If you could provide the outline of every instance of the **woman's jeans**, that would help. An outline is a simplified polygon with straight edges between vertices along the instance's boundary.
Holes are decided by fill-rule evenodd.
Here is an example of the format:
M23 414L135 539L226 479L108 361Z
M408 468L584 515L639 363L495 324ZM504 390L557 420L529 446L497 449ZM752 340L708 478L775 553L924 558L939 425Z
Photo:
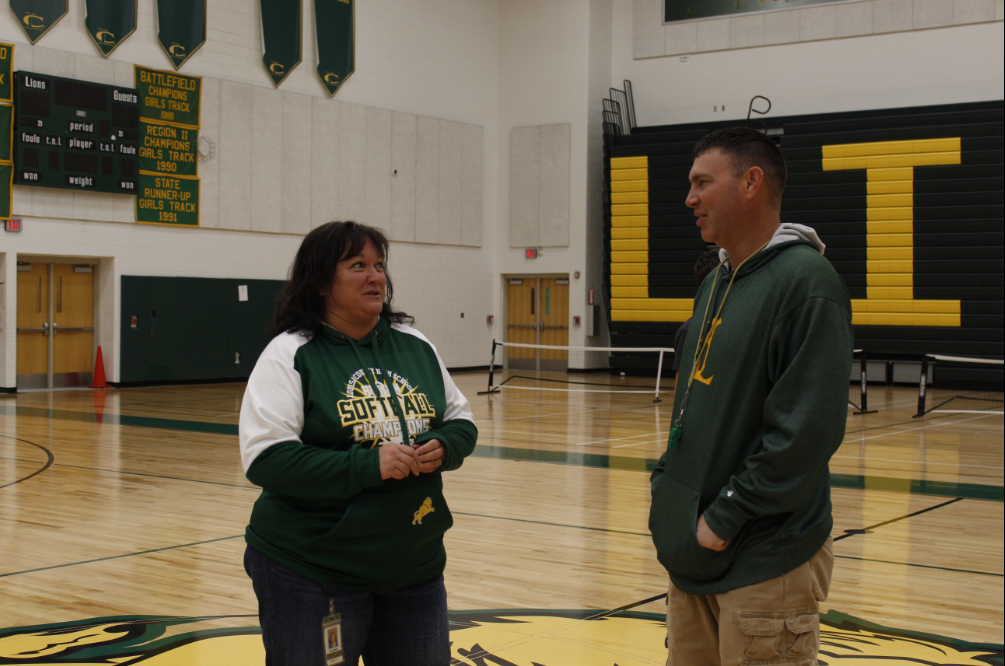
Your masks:
M406 588L374 591L337 591L332 598L325 594L322 586L282 566L248 545L244 559L245 568L252 581L259 605L259 615L266 655L266 666L325 666L322 624L323 618L329 615L329 598L333 599L335 613L341 613L343 646L346 666L357 666L361 655L367 666L448 666L450 659L446 595L443 577Z

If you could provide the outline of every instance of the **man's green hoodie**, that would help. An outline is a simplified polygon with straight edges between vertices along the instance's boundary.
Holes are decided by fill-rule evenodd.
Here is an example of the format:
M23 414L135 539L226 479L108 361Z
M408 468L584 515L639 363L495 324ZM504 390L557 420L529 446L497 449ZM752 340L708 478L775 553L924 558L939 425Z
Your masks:
M703 282L695 299L694 318L683 348L683 362L673 411L676 424L693 366L695 374L683 419L679 447L668 448L652 477L653 498L649 524L658 556L676 587L689 594L715 594L774 578L808 561L823 546L832 528L828 461L844 437L853 342L849 298L843 282L822 254L823 246L810 228L784 223L766 248L748 259L734 276L727 263ZM713 532L730 543L722 553L703 548L697 541L696 525L702 514ZM695 360L700 338L708 343Z
M446 558L442 536L453 522L442 492L441 472L382 481L379 465L379 445L392 442L419 444L435 437L443 443L445 455L440 471L456 470L475 447L477 432L468 402L454 384L431 342L410 326L392 323L382 317L374 330L362 340L354 340L328 327L316 338L288 332L275 337L261 355L250 378L241 409L240 436L242 458L247 478L264 489L256 502L246 534L247 543L276 562L320 584L330 582L342 590L396 589L431 580L443 572Z

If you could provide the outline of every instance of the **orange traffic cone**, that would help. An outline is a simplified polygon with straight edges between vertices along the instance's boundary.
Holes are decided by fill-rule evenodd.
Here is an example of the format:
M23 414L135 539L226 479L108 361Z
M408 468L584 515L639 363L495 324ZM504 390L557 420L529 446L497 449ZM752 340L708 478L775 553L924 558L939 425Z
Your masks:
M104 369L102 350L99 345L97 351L94 371L92 377L92 383L87 388L110 388L106 381L106 377Z

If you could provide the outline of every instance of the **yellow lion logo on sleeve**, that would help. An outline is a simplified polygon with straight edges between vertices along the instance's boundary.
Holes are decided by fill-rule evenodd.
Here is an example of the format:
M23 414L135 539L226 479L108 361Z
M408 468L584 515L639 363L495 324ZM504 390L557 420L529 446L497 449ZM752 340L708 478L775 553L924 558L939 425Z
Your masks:
M422 519L427 515L435 511L433 506L431 497L427 497L421 506L413 515L412 525L422 525Z

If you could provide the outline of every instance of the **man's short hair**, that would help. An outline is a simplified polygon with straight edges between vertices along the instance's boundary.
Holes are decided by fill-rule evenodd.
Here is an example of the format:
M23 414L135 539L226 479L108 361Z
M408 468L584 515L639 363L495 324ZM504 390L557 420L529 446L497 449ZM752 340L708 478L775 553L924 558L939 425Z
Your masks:
M714 149L718 149L732 160L735 176L739 177L753 166L758 166L763 170L768 193L773 203L780 206L787 175L787 169L785 161L777 144L760 131L744 127L729 127L716 130L702 138L693 148L693 155L695 159Z

